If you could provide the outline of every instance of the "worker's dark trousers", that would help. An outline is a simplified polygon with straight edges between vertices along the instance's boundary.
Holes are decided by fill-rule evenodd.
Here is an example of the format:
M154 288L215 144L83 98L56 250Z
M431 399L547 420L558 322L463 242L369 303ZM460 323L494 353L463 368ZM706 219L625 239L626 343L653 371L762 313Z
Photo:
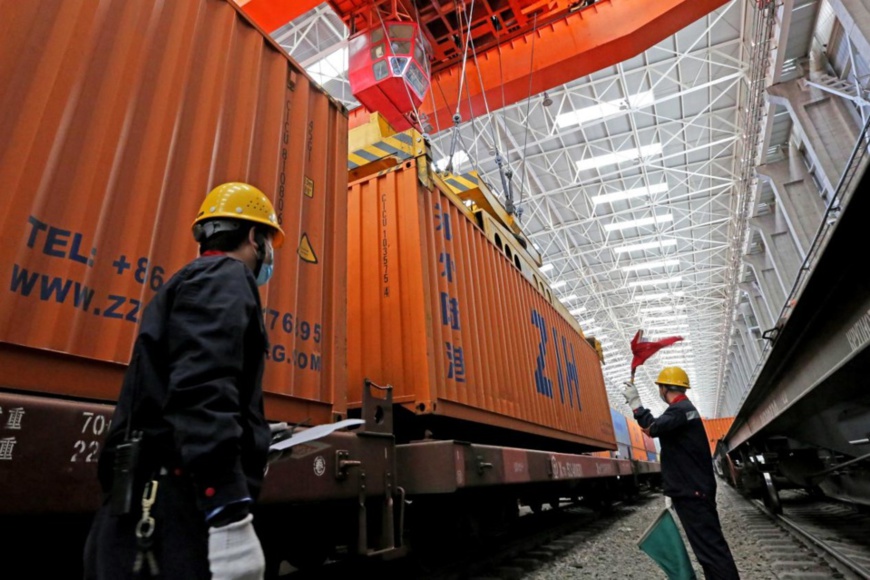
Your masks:
M715 498L673 497L672 501L696 557L702 567L706 580L730 580L739 579L739 574L728 546L723 534L716 507Z
M151 511L156 527L153 537L153 553L161 572L155 578L161 580L207 580L211 578L208 559L208 529L201 511L197 509L192 485L182 478L170 475L161 477L154 506ZM84 556L85 580L117 580L150 578L144 565L142 575L133 574L133 568L138 548L134 529L141 515L141 490L134 499L134 513L119 517L110 515L108 502L98 511L86 543Z

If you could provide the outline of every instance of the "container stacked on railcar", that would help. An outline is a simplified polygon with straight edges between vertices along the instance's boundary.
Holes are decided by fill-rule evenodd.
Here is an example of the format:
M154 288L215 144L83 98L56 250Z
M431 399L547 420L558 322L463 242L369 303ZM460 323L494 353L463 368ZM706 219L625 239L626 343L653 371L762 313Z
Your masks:
M365 176L349 184L349 285L348 318L349 403L359 402L359 387L365 378L393 386L395 400L408 410L405 423L408 437L422 438L427 430L437 439L453 438L520 446L554 446L579 450L616 448L599 356L585 339L575 321L542 283L532 256L523 248L524 239L510 231L493 206L482 208L490 195L475 176L437 175L424 155L411 156L394 168ZM413 131L397 134L413 145L421 137Z
M4 17L15 24L3 34L0 68L5 97L0 129L5 137L0 143L0 220L3 242L0 246L0 405L5 412L0 480L17 483L6 487L0 513L15 510L81 509L98 499L93 468L112 408L61 401L115 401L143 309L163 282L197 254L190 227L203 198L212 187L225 181L246 181L271 195L288 242L276 259L276 274L262 295L270 346L265 382L267 413L272 419L326 423L345 413L346 127L346 111L310 80L299 66L225 0L4 3Z
M615 437L617 444L617 449L618 457L624 459L631 459L631 438L628 423L633 420L628 418L617 410L610 408L611 415L615 433Z
M712 419L706 418L702 419L707 435L710 446L711 453L715 453L718 441L724 439L731 427L734 421L735 417L724 417Z
M645 434L639 424L633 419L627 418L627 422L631 444L631 458L640 461L649 461L647 445L645 441Z

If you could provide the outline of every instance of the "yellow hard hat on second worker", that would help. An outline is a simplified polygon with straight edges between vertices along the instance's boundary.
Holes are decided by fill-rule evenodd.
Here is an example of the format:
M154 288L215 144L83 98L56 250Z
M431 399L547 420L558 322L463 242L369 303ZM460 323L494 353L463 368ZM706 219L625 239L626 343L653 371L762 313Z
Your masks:
M273 205L263 192L250 184L239 182L229 182L220 185L211 190L204 200L193 224L194 229L199 223L209 220L223 218L238 219L263 224L272 228L274 232L272 243L275 248L281 247L285 237L282 229L278 223L277 218Z
M673 366L663 368L655 382L659 385L666 385L684 388L688 389L690 386L689 378L686 372L680 367Z

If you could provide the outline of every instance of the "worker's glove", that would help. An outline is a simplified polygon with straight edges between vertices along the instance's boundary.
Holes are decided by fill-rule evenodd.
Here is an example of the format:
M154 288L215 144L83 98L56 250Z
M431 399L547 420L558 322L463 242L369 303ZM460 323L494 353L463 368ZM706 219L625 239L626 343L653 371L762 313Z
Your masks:
M209 565L213 580L262 580L265 572L265 558L258 538L252 524L253 516L250 514L243 519L221 527L210 527L208 550Z
M634 410L642 406L638 391L634 384L630 382L625 382L623 392L626 402L631 409Z
M272 442L276 442L284 438L288 429L288 424L285 422L279 422L277 423L269 423L270 432Z

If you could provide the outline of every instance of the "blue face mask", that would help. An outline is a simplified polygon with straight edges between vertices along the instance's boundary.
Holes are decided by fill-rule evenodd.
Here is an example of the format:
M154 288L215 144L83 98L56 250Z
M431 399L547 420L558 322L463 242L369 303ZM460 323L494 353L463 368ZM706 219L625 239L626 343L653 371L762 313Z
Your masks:
M257 277L256 282L258 286L263 286L269 281L272 276L274 268L272 264L266 264L264 263L261 267L259 273Z
M274 269L274 251L270 243L268 247L267 257L261 265L256 280L257 286L263 286L271 279Z

